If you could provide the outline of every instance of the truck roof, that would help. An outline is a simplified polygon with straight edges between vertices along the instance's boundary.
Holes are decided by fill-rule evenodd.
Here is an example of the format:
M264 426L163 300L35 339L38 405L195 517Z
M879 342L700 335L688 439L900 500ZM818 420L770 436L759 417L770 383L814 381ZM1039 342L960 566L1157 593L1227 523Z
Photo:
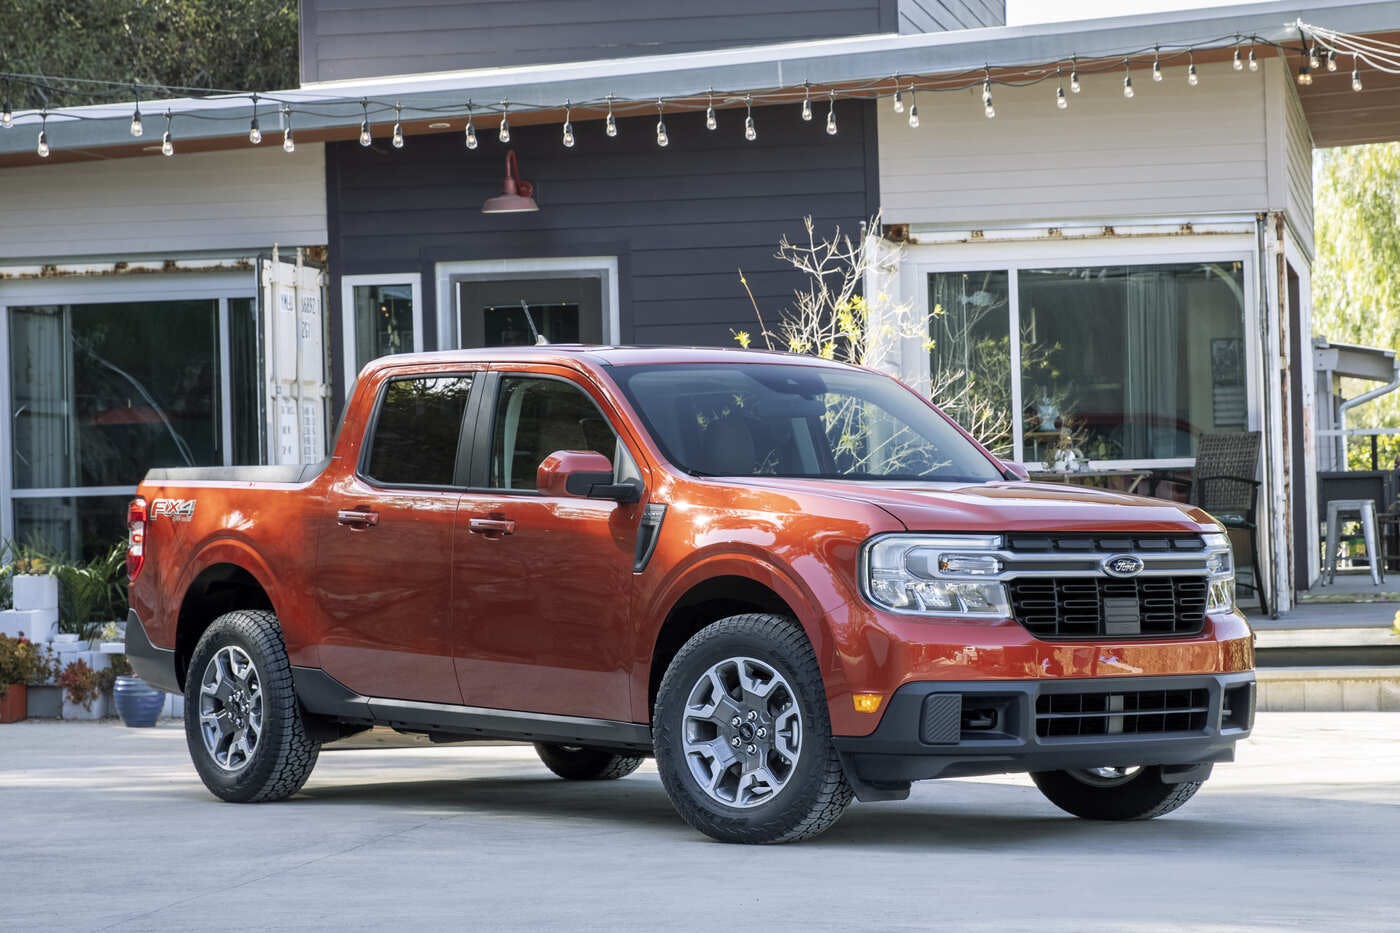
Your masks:
M774 362L797 365L843 367L847 364L800 354L756 349L701 347L589 345L577 344L551 344L547 345L463 349L395 355L371 361L367 368L374 370L392 366L492 362L528 362L605 367L612 366L732 362Z

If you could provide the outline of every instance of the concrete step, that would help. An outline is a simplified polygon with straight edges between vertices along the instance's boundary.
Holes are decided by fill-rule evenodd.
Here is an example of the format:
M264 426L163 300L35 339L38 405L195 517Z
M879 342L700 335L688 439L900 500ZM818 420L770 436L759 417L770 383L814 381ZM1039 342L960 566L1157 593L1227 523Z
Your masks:
M1312 667L1400 665L1400 636L1390 627L1367 626L1363 627L1345 627L1268 629L1261 627L1256 630L1256 656L1259 667Z
M1257 710L1263 712L1301 712L1400 711L1400 666L1299 666L1274 668L1260 667L1257 672L1258 682Z

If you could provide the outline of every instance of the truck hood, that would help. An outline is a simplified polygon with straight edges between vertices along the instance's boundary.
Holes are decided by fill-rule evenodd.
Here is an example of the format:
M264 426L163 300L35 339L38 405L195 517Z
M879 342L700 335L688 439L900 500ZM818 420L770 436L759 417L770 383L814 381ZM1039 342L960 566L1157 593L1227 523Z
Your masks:
M804 492L872 504L891 514L911 530L989 532L1014 531L1175 531L1198 532L1217 530L1217 524L1207 513L1193 506L1090 488L1026 482L1002 482L982 484L879 482L779 478L745 477L736 482L755 487Z

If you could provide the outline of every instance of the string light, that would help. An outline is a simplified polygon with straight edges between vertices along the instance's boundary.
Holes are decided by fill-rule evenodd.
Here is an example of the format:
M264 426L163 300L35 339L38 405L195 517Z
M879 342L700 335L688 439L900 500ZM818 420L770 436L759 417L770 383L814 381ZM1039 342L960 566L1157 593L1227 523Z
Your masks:
M918 128L920 124L920 119L918 113L916 94L916 89L911 85L910 94L910 101L908 123L911 128Z
M1197 67L1194 61L1194 53L1188 52L1189 63L1187 74L1188 84L1193 87L1198 86L1199 82L1199 77Z
M1357 54L1353 53L1353 67L1351 77L1351 87L1354 92L1359 92L1363 90L1363 86L1359 71L1359 64Z
M982 96L984 107L984 113L988 119L994 118L996 114L993 102L991 87L989 68L985 70L985 74L982 91Z
M1253 45L1251 45L1247 57L1248 69L1252 72L1257 72L1259 69L1259 65Z
M669 138L664 121L664 105L662 100L658 99L657 103L658 111L658 122L656 128L656 142L659 147L664 148L669 145Z
M1244 64L1239 47L1237 45L1233 51L1232 64L1232 68L1237 72L1243 71Z
M609 94L607 98L608 104L608 109L605 124L605 132L608 137L616 137L618 134L618 129L613 110L613 95Z
M746 115L744 133L745 139L749 141L755 141L757 137L756 127L752 115L752 106L751 95L746 95Z
M1327 53L1326 64L1326 68L1328 72L1334 72L1337 70L1336 51L1333 49L1329 49Z
M571 101L566 98L565 111L565 119L562 130L562 143L565 148L574 148L576 141L573 126L571 120Z
M478 146L478 141L476 132L474 127L472 105L469 99L466 104L467 119L464 134L464 139L465 145L468 150L475 150Z
M1056 92L1056 105L1059 110L1067 110L1069 105L1066 95L1062 79L1062 69L1058 64L1056 67L1057 87Z
M892 102L893 111L898 114L906 112L899 83L897 76L895 80L896 87Z
M1132 80L1129 60L1124 58L1125 75L1123 81L1123 97L1129 99L1133 98L1135 93Z
M252 94L252 113L248 137L250 144L255 145L259 145L262 141L262 134L260 128L257 109L258 101L258 94Z
M1163 77L1161 69L1160 58L1159 50L1155 55L1152 67L1152 80L1159 83L1163 81Z
M144 129L139 104L139 87L134 89L134 108L132 117L129 126L130 135L135 138L139 138L143 135Z
M368 114L368 104L367 99L362 98L361 103L363 113L359 136L359 144L363 147L369 147L372 143L372 134L370 120Z
M1308 52L1308 65L1311 70L1317 70L1320 66L1320 62L1317 45L1314 43L1310 48Z
M1070 83L1072 93L1077 94L1081 93L1081 84L1077 67L1077 55L1072 58L1072 67Z
M1308 86L1312 84L1313 80L1311 72L1311 65L1305 60L1299 67L1297 78L1297 83L1302 86Z
M832 136L837 135L838 129L837 123L834 111L835 95L834 89L829 89L829 104L828 115L826 123L826 133Z
M37 138L36 152L39 157L47 159L50 155L50 149L47 136L47 110L41 111L41 128Z
M284 122L283 142L282 146L285 152L290 153L295 152L295 143L291 119L292 115L292 109L288 106L283 106L281 111Z
M811 122L813 118L813 112L811 103L810 86L810 81L804 87L804 97L801 109L801 119L807 122Z
M401 149L404 147L404 135L401 123L401 104L396 102L395 105L395 122L392 133L392 144L394 148Z
M13 114L10 100L6 96L0 103L0 127L7 129L13 127Z
M713 131L717 129L717 120L713 104L713 93L708 94L705 124L708 131Z
M167 109L165 113L166 127L162 137L161 150L162 155L169 157L174 155L174 149L171 130L173 122L173 118L171 112Z
M510 129L508 121L508 102L502 101L503 108L501 121L498 127L498 139L502 144L509 143L510 139Z

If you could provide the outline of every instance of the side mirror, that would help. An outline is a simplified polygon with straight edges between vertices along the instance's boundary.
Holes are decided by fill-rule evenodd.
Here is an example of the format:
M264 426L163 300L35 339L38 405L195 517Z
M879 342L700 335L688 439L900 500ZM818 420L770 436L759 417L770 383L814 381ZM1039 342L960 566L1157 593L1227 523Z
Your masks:
M1013 475L1020 481L1029 481L1030 477L1029 472L1025 464L1018 462L1006 460L1002 460L1001 463L1004 471Z
M542 462L537 471L537 489L546 496L604 499L625 503L639 501L641 490L636 483L613 483L613 466L606 456L592 451L555 451Z

